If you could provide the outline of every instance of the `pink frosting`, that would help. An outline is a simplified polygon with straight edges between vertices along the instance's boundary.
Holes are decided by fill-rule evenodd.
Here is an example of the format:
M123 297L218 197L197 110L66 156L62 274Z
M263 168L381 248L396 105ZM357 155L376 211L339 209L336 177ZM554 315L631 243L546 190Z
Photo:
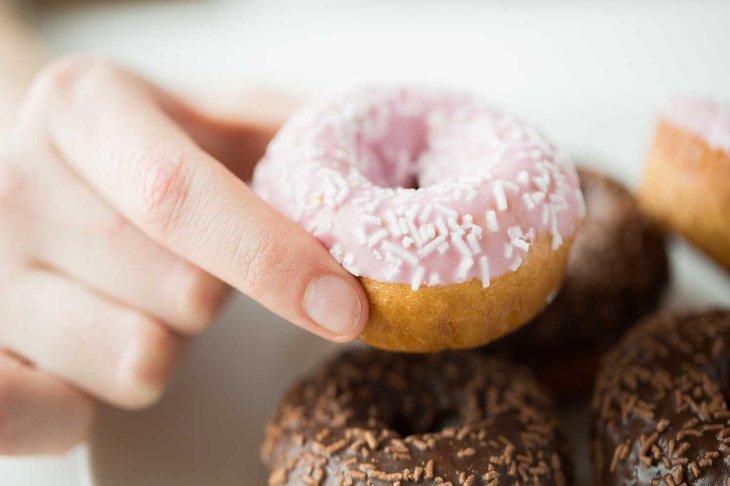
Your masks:
M664 115L668 121L703 138L707 144L714 148L730 153L730 104L724 103L702 98L679 98L672 101L664 111Z
M382 281L410 284L414 290L423 285L444 285L477 279L487 288L492 279L517 269L528 259L531 245L541 236L551 236L553 250L558 249L566 238L571 237L586 210L573 162L531 126L473 96L443 90L414 87L372 87L352 91L306 108L291 118L276 136L256 169L253 186L260 196L315 235L350 273Z

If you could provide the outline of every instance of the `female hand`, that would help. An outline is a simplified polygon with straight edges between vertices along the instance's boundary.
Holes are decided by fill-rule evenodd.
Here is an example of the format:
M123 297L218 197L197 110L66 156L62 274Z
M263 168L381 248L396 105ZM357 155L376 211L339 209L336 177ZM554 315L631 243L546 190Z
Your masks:
M141 408L156 401L169 379L185 337L204 330L219 309L227 284L248 295L286 319L322 337L341 342L357 337L367 319L367 299L357 280L341 268L312 236L258 199L243 182L276 126L255 121L256 117L233 122L207 116L120 67L94 59L70 58L52 63L37 76L23 104L15 126L0 152L0 423L0 454L59 452L83 439L91 424L94 398L125 408Z

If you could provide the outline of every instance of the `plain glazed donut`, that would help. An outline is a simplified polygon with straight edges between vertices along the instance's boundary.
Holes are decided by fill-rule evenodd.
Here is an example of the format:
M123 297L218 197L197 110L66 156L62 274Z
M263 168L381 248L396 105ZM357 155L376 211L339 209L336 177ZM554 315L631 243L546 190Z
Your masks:
M597 486L629 485L724 486L730 483L730 412L727 405L730 392L730 312L711 311L678 316L658 312L627 333L620 343L603 358L592 401L594 470Z
M550 485L566 485L571 474L565 439L559 428L552 400L525 368L511 366L507 362L472 351L427 355L388 353L372 349L361 349L348 352L333 360L315 375L296 384L290 389L266 428L261 457L270 470L269 485L367 486L439 486Z
M663 224L678 231L697 246L704 250L730 271L730 104L723 104L701 99L680 99L673 102L663 114L659 122L653 144L646 160L645 174L640 194L642 205L649 214Z
M578 171L587 208L587 215L576 234L570 255L564 283L555 300L530 323L511 335L489 346L487 350L502 350L510 359L529 365L542 383L547 384L560 399L589 394L592 388L599 356L642 316L656 309L669 281L669 265L664 235L640 209L637 201L627 189L612 178L580 167Z
M255 172L254 187L260 196L315 235L347 270L359 277L370 299L370 318L362 337L370 345L392 350L423 352L480 346L514 330L538 313L559 288L573 235L585 210L573 162L530 126L472 96L438 90L415 88L369 88L351 92L302 110L287 122L272 142Z

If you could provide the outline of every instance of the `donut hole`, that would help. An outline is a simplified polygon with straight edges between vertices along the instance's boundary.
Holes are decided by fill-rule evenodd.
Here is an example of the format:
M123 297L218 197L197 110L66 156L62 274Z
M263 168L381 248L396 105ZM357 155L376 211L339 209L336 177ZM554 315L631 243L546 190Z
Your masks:
M473 175L484 168L485 163L494 159L495 154L504 152L504 140L510 136L502 129L492 128L489 119L461 116L458 111L438 109L425 104L415 108L391 110L382 113L375 108L366 116L352 123L352 138L344 143L355 148L355 164L359 172L377 186L385 188L417 189Z
M438 433L447 428L458 428L462 426L463 422L456 410L449 408L450 409L440 410L435 414L429 416L424 414L415 413L411 414L404 413L400 411L393 416L388 422L388 428L397 433L404 438L409 436L433 433Z
M425 121L418 117L393 114L385 119L369 118L356 130L358 153L359 169L363 175L376 185L385 188L393 188L416 189L420 187L418 174L419 162L423 154L428 151L428 132Z

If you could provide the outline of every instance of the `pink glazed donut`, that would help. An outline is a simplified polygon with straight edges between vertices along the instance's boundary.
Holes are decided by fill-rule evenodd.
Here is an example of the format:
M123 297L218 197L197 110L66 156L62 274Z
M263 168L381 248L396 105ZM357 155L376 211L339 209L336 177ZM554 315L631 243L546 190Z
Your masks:
M312 233L351 274L358 276L370 299L370 318L361 339L371 345L395 351L424 352L480 346L518 328L537 314L556 293L562 281L570 244L586 208L573 162L532 127L470 94L417 87L371 87L348 92L301 110L290 119L271 142L254 175L254 189L264 199Z

